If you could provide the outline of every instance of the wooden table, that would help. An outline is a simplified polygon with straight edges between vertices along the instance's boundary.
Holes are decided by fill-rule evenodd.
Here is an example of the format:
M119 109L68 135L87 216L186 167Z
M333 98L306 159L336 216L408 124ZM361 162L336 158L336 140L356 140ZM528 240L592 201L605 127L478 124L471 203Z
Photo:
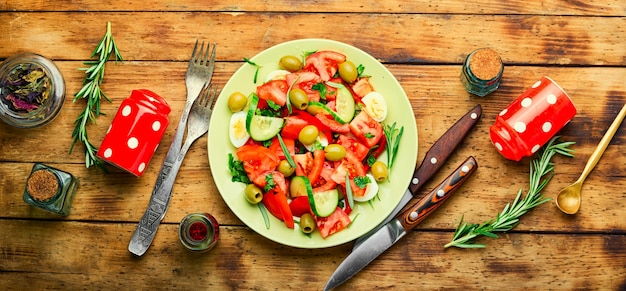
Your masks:
M555 175L542 194L551 197L578 177L589 156L626 100L626 2L619 0L577 1L461 1L457 0L387 1L198 1L83 1L0 1L0 60L22 51L37 52L55 61L65 76L68 97L58 118L43 128L20 130L0 123L0 290L50 289L122 289L206 289L319 290L350 251L352 243L324 249L299 249L281 245L262 237L244 225L223 202L214 183L207 158L207 136L195 143L179 171L170 208L147 255L136 257L126 250L131 236L144 211L168 146L160 146L144 175L139 178L112 168L109 175L95 168L85 169L82 147L68 154L74 121L85 105L71 100L84 78L81 68L104 33L107 21L112 22L113 34L125 60L121 63L108 62L103 89L113 101L102 105L105 115L88 127L90 140L98 147L121 101L134 89L147 88L164 96L172 107L172 124L177 122L185 101L184 73L195 38L219 43L214 82L223 85L248 57L276 44L299 38L328 38L356 46L380 60L397 78L410 98L419 131L418 162L435 140L465 112L477 104L483 105L483 119L426 189L430 189L467 156L474 155L480 165L476 175L439 210L338 290L407 289L418 287L429 289L626 289L626 178L626 133L622 124L602 159L584 184L584 201L578 215L563 215L551 201L525 214L516 228L496 239L481 238L478 242L487 244L486 249L444 249L462 215L466 221L479 223L494 217L520 190L528 188L529 158L516 163L502 158L490 143L488 131L497 114L541 76L550 76L566 90L579 110L577 116L560 133L563 141L575 141L576 158L554 157ZM64 218L33 208L21 200L27 174L37 161L74 173L81 180L70 215ZM479 47L493 47L503 58L505 66L503 85L494 93L482 98L468 95L459 81L462 61L468 53ZM200 255L184 250L177 238L177 227L183 215L198 211L210 212L220 221L221 241L211 252ZM171 124L162 140L165 145L170 142L176 127Z

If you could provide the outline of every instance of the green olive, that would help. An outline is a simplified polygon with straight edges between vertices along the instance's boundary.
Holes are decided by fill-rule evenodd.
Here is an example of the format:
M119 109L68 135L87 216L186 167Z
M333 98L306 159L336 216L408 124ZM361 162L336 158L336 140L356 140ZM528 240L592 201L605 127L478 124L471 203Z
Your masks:
M313 125L308 125L301 129L299 133L298 139L301 143L305 145L309 145L314 143L319 134L319 131L317 127Z
M338 65L338 69L340 77L346 82L348 83L352 83L357 79L358 75L357 69L355 65L350 61L346 60L346 61Z
M261 189L257 186L253 184L248 184L250 185L247 185L244 191L246 200L250 203L253 204L257 204L262 201L263 195Z
M291 55L284 55L279 61L279 67L283 69L288 71L293 72L297 71L302 68L302 62L298 57Z
M289 177L290 176L294 173L295 169L295 168L291 166L287 160L283 160L279 163L278 167L278 171L284 175L285 177Z
M302 89L298 88L292 88L289 93L289 99L290 101L293 106L300 110L305 110L307 107L309 102L309 98L307 94Z
M329 161L335 162L341 160L345 157L346 153L346 149L342 145L338 144L329 144L325 149L325 158Z
M372 175L375 179L377 182L381 182L387 179L388 174L388 170L387 167L384 163L380 161L376 161L371 167L371 171Z
M247 97L242 93L238 91L232 93L229 97L228 102L228 106L232 112L237 112L243 110L247 104Z
M300 218L300 223L299 221L300 228L304 233L308 234L313 232L316 228L316 224L314 220L312 215L309 213L304 213Z

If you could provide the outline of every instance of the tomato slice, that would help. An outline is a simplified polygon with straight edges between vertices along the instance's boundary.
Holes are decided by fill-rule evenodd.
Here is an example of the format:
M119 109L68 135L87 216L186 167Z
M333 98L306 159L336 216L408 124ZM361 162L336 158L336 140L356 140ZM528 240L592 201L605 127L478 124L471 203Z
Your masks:
M287 93L289 86L285 80L272 80L267 82L260 86L258 86L256 92L259 97L266 100L270 100L283 107L286 103L287 97Z
M362 142L369 148L370 148L377 144L379 140L383 137L383 130L382 125L370 117L365 111L361 111L349 124L349 128L352 133Z
M321 173L324 166L325 156L325 150L315 150L312 155L310 151L303 154L298 154L294 155L294 162L296 163L296 167L295 171L297 176L306 176L309 180L312 185L316 184L319 178Z
M346 56L338 52L332 51L319 51L310 55L306 58L305 65L304 69L315 69L323 81L328 81L333 76L334 76L338 69L338 64L345 62Z
M280 160L276 154L267 148L259 145L251 144L247 144L237 149L236 155L240 161L242 161L244 168L249 178L254 181L256 179L265 172L273 170L279 165Z
M271 170L273 171L267 171L262 173L255 178L252 182L263 190L267 186L269 178L266 176L271 176L271 180L273 180L275 186L273 187L277 187L286 194L288 189L286 180L283 174L277 171Z
M304 214L307 213L311 213L310 205L308 200L308 196L301 196L294 198L289 205L290 208L293 216L300 217Z
M298 88L304 91L307 95L310 101L319 101L321 97L320 92L312 88L316 85L323 82L319 75L313 72L301 71L302 72L293 73L286 75L286 80L289 85L293 84L293 88Z
M291 116L287 117L287 122L290 122L289 119L294 119L290 121L294 124L288 129L289 135L291 135L297 129L294 140L298 138L299 131L305 126L302 126L298 130L296 126L300 126L304 120L305 123L306 121L306 125L313 125L317 127L320 132L321 132L330 140L332 137L331 129L314 116L305 111L297 110ZM283 137L285 136L283 132ZM287 124L284 126L287 127Z
M271 214L277 218L283 221L288 228L294 228L294 221L293 216L289 207L285 194L279 187L275 187L270 190L263 195L262 202Z
M327 190L335 189L337 184L330 178L335 170L333 165L329 162L325 161L323 168L318 179L316 183L312 185L313 187L312 191L315 193L318 192L329 191Z
M351 89L355 94L357 97L362 98L369 93L375 90L369 81L369 78L360 78L353 84Z
M337 165L334 171L331 176L331 179L336 183L345 187L346 172L350 179L351 189L354 196L361 197L365 195L365 189L358 187L354 181L354 177L361 177L366 175L365 167L363 165L360 160L357 159L355 155L348 151L347 150L346 155L342 161Z
M355 155L358 160L363 161L367 155L370 149L360 142L352 135L347 135L341 134L343 135L339 135L337 143L343 146L346 150L351 152Z
M322 237L325 238L346 228L351 222L350 218L341 208L337 207L335 211L331 215L327 217L315 217L317 227Z

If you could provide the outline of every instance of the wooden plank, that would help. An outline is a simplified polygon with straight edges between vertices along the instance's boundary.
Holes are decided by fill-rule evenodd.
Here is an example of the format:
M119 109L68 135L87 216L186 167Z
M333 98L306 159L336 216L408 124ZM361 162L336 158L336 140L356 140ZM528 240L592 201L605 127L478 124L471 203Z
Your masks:
M119 223L106 224L87 222L53 222L1 220L0 227L3 231L0 248L0 290L42 289L107 289L113 286L123 290L160 289L277 289L320 290L335 268L351 250L349 244L332 248L315 250L299 249L279 245L257 235L251 235L249 230L239 227L222 226L220 240L215 248L208 253L196 254L186 251L178 242L176 225L163 225L147 254L140 258L134 257L125 249L135 225ZM452 237L450 232L412 232L337 290L371 290L380 288L406 290L418 286L428 289L446 288L461 289L480 289L486 287L497 289L509 289L513 286L535 289L581 289L596 288L616 290L624 287L626 252L623 246L626 241L624 234L567 235L563 234L510 234L486 241L488 248L480 250L443 249L442 245ZM267 269L282 273L270 276L265 273Z
M508 1L500 1L482 0L476 1L444 0L440 1L434 0L404 1L400 0L382 1L329 1L321 3L316 1L303 1L283 0L267 2L262 2L250 0L243 0L235 2L224 0L219 0L210 2L199 0L173 1L163 0L111 2L92 0L71 1L62 5L53 1L40 1L32 0L16 2L7 0L1 0L0 9L23 11L131 11L225 11L238 12L271 11L301 13L332 12L371 13L399 13L474 14L529 14L552 15L585 15L622 16L626 15L626 6L621 0L605 0L589 2L579 1L553 0L537 2L516 0Z
M560 83L570 95L579 109L579 114L561 133L564 140L577 142L575 159L556 157L556 175L545 191L546 197L553 197L560 189L575 180L597 143L624 101L626 70L619 68L577 68L575 76L569 68L535 67L506 67L504 84L499 90L485 98L468 97L458 80L459 66L408 66L390 65L391 72L400 80L410 98L415 113L419 138L418 162L422 160L427 149L445 130L470 108L479 103L483 106L484 113L482 121L430 185L440 180L468 155L475 155L481 168L461 192L421 226L425 228L453 229L462 214L470 222L480 222L492 218L507 202L511 202L520 188L528 189L528 160L518 163L504 160L495 150L488 139L488 131L496 115L514 98L541 75L549 75ZM0 141L2 145L0 171L0 205L3 217L58 219L58 217L31 208L21 200L25 180L34 162L45 162L75 174L82 181L69 220L137 221L143 214L174 129L170 127L145 174L138 178L111 167L112 174L104 175L99 169L85 169L80 144L74 153L68 155L73 120L83 106L67 101L60 117L46 127L28 131L13 129L4 124L0 124ZM623 124L601 161L585 184L582 211L575 217L562 216L551 202L525 216L520 229L551 231L610 231L624 228L625 221L618 219L607 221L606 217L618 217L625 205L620 198L625 196L622 168L626 160L624 144ZM100 117L97 124L89 127L90 137L98 145L122 99L127 97L131 90L141 85L141 78L150 79L149 84L162 84L152 90L168 97L174 109L172 117L175 123L184 103L184 86L182 79L183 63L128 62L121 65L110 65L104 86L114 103L102 105L107 115ZM191 211L201 210L211 212L226 224L241 224L223 202L214 184L206 156L206 136L195 143L183 164L180 175L186 179L177 181L171 207L164 221L174 223ZM70 83L67 91L77 91L81 77L76 62L59 62ZM219 63L214 80L222 85L240 64ZM32 142L45 139L46 143Z
M89 14L65 12L43 13L10 12L3 15L8 20L0 23L0 54L1 59L22 51L35 51L55 60L84 60L89 56L104 32L105 20L112 22L115 37L124 57L129 60L171 60L184 62L190 57L189 49L196 38L219 43L218 61L240 61L278 43L301 38L330 38L357 46L385 62L418 64L427 63L461 63L467 54L476 48L489 46L500 52L505 62L511 64L590 65L620 66L626 64L626 45L626 17L589 17L555 16L494 15L346 14L342 13L282 14L234 13L172 13L152 12L148 13L108 12L97 13L102 21L94 22ZM55 23L65 23L67 28L60 31ZM298 23L298 29L284 29L294 23ZM611 29L588 29L592 27L611 27ZM354 31L367 32L366 38L361 34Z

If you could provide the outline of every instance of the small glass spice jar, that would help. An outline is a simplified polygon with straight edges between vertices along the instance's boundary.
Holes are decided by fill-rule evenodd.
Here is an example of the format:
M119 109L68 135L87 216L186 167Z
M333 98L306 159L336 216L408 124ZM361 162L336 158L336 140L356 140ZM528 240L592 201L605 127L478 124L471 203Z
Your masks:
M482 48L474 51L467 56L463 65L460 77L462 83L468 92L478 96L483 97L490 93L494 92L500 85L504 69L504 67L501 59L497 52L489 48Z
M189 250L199 252L206 252L213 248L217 243L219 236L219 225L216 219L211 215L207 213L192 213L183 218L179 226L179 238L182 244Z
M64 103L65 97L65 82L60 71L52 61L40 55L32 53L20 53L7 58L0 67L0 118L6 123L19 128L33 128L47 124L57 116Z
M31 172L27 180L23 196L23 200L27 203L33 206L64 216L69 215L71 206L78 186L78 179L71 174L49 166L37 162L33 167Z

